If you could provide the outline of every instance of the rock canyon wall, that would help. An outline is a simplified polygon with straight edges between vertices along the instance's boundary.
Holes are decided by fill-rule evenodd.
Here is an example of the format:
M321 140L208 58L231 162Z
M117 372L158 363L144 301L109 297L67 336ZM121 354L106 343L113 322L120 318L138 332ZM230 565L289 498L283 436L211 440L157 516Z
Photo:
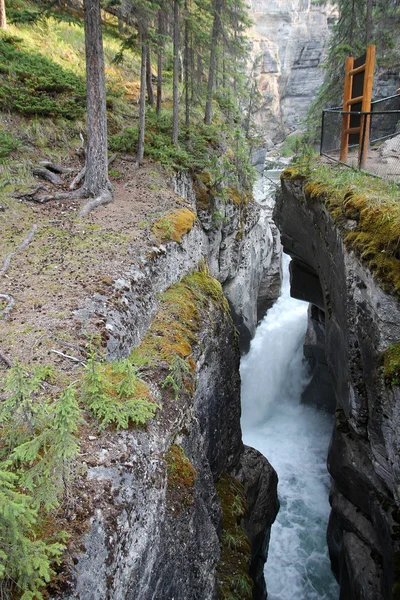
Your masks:
M262 135L268 147L283 140L286 135L298 129L323 80L323 63L331 26L335 18L335 12L331 6L323 7L314 5L310 0L251 0L250 5L250 16L254 23L250 33L252 48L252 60L258 62L255 71L261 96L261 100L255 117L258 133Z

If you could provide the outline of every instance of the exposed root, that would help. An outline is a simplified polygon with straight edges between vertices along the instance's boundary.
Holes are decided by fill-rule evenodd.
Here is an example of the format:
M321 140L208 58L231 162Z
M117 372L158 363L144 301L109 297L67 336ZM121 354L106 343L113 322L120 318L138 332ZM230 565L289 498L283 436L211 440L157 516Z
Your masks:
M89 200L82 208L78 216L83 217L87 216L91 211L97 208L102 205L105 205L111 202L113 198L113 192L111 184L109 183L106 189L105 189L96 197Z
M35 176L39 177L48 181L53 185L56 186L61 185L64 183L62 178L56 173L46 168L42 167L35 167L31 170Z
M11 260L13 256L14 256L19 252L25 249L29 245L32 240L37 229L37 225L34 224L31 231L28 235L19 245L15 250L11 251L5 259L2 267L0 271L0 276L4 276L10 265ZM0 298L5 296L0 294Z
M13 366L13 365L10 360L7 356L2 350L0 347L0 360L5 363L8 368L12 368Z
M2 310L0 310L0 317L4 317L5 320L8 320L9 316L9 314L15 305L16 303L15 299L10 295L6 294L1 294L0 292L0 299L4 299L8 303L6 307Z
M15 194L14 196L16 199L25 200L33 200L34 198L38 193L38 192L43 191L49 192L49 188L45 186L42 183L35 188L28 192L23 193L19 194Z
M70 189L71 191L77 188L77 187L83 179L86 173L86 165L76 176L71 183L69 187L69 191Z
M62 174L67 174L71 173L75 170L70 168L65 168L61 166L46 160L42 160L39 164L43 167L55 173Z

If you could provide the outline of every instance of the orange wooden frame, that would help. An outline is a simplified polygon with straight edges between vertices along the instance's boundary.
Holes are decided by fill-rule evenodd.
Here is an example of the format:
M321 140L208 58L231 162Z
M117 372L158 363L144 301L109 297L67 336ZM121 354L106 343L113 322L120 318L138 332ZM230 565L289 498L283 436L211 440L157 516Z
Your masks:
M364 64L354 69L354 57L348 57L346 60L343 109L344 113L349 113L353 104L361 103L361 113L369 113L371 109L372 91L376 46L368 45L366 53L366 60ZM347 162L348 154L349 135L358 133L360 142L359 147L359 158L358 156L359 167L364 167L369 145L369 136L370 114L362 114L359 127L350 127L350 114L342 114L342 124L340 154L340 161ZM352 98L353 76L364 71L363 95Z

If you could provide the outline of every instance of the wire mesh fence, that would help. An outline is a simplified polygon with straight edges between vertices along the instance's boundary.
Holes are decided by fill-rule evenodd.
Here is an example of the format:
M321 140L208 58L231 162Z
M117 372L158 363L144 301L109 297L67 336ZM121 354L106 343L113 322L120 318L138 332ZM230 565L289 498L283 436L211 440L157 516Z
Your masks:
M335 161L340 162L340 155L342 124L344 115L350 114L351 127L358 128L361 124L361 133L349 135L349 151L345 162L348 166L355 167L383 178L392 179L400 183L400 94L372 102L371 112L363 112L354 110L350 112L343 111L339 108L325 109L322 116L321 153Z

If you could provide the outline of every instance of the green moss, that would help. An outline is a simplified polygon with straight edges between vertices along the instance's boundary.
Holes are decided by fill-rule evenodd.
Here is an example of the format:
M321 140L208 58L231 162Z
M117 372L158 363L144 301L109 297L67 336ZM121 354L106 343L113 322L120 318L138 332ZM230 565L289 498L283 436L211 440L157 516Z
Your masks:
M229 306L223 293L221 284L209 275L207 269L203 266L203 270L184 277L180 282L172 286L159 296L160 308L142 342L132 353L132 360L141 362L146 361L150 363L161 361L171 365L175 356L190 361L193 350L192 346L196 340L196 334L200 326L202 316L210 312L210 302L217 308L229 315Z
M383 371L385 383L390 386L396 386L400 385L400 343L398 344L389 346L383 355Z
M163 216L153 224L152 230L159 242L165 242L174 241L180 243L182 236L190 232L193 227L196 217L196 215L190 210L186 208L177 209Z
M194 487L197 475L196 471L187 456L182 446L173 444L165 457L167 465L168 482L167 493L167 500L170 506L173 505L175 514L179 514L183 507L192 505L194 501Z
M252 600L252 581L249 575L249 571L251 559L251 545L246 535L240 525L241 520L246 513L247 507L245 494L242 484L229 474L224 473L215 485L223 514L221 544L221 557L217 567L219 590L219 597L223 600Z
M284 171L280 177L285 180L305 180L304 190L308 202L320 202L327 207L340 230L347 248L354 251L368 267L385 290L400 295L400 192L397 184L375 178L363 173L339 166L328 166L315 159L311 166L303 167L299 164ZM348 232L348 220L356 221L353 230Z

